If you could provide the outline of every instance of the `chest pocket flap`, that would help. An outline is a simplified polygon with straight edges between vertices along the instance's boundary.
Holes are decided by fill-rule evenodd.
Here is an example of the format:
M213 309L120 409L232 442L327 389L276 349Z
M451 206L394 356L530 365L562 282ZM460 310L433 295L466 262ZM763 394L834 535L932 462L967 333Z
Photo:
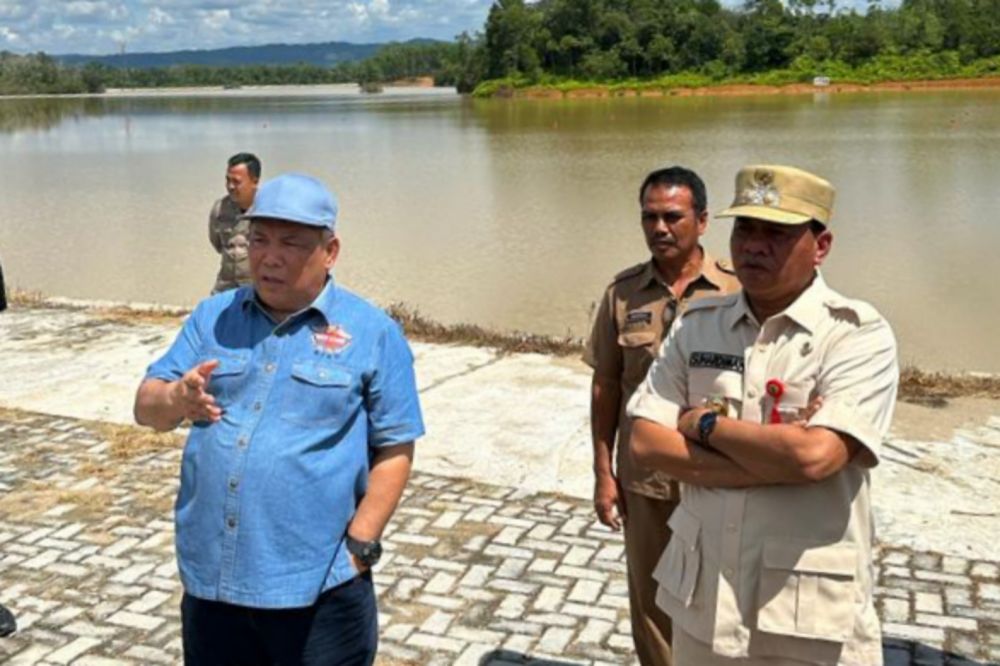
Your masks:
M291 373L294 378L317 387L341 387L350 385L352 377L351 373L343 368L310 362L300 362L293 365Z
M345 415L353 399L352 388L354 377L349 369L328 363L313 361L300 361L293 365L291 371L291 380L284 389L281 417L285 421L308 427L337 427Z
M620 346L630 348L642 347L656 343L656 332L652 330L643 330L641 331L625 332L620 334L618 338L618 342Z
M226 353L213 356L210 353L205 360L213 358L219 361L219 365L212 373L211 378L218 376L228 376L240 374L246 371L249 360L249 355L235 355Z

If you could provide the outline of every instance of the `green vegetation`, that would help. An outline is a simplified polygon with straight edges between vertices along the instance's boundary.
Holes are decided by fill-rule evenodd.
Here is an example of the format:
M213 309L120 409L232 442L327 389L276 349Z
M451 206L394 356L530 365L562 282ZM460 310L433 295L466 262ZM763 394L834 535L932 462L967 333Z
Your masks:
M630 89L692 87L725 83L780 84L809 81L819 74L840 82L872 83L878 81L973 77L1000 74L1000 0L904 0L897 9L883 8L878 0L870 0L866 13L838 10L835 0L748 0L738 9L725 8L716 0L542 0L531 5L523 0L495 2L487 20L484 41L486 69L476 95L490 95L514 88L541 86L563 91L600 84Z
M489 96L535 85L563 91L600 85L612 91L696 87L728 83L781 84L811 81L814 76L828 76L835 82L871 83L880 81L1000 76L1000 0L904 0L898 8L884 8L878 0L869 0L865 13L837 8L837 0L746 0L739 8L728 8L714 0L497 0L491 8L482 34L462 34L453 42L413 42L386 45L368 59L326 67L312 64L225 66L185 65L157 68L115 68L93 62L81 67L63 66L44 54L22 56L0 53L0 94L97 92L110 87L223 86L357 82L373 90L383 82L429 76L439 85L455 85L460 91Z
M480 57L480 52L471 37L462 34L455 42L388 44L371 57L362 61L344 62L328 67L303 63L292 65L256 65L234 66L182 65L157 68L117 68L93 62L80 67L63 65L53 58L42 53L22 56L0 51L0 95L97 93L109 88L152 88L197 86L214 87L235 87L257 85L322 84L354 82L368 84L431 76L438 85L453 85L467 92L480 80L467 78L473 60Z

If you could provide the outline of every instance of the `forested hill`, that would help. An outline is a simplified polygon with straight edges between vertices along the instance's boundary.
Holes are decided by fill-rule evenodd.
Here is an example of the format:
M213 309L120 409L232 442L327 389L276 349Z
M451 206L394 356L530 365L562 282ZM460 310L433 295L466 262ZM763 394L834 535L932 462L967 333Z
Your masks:
M358 44L343 42L326 42L305 44L272 44L205 50L189 50L165 52L128 53L100 56L73 54L53 56L58 61L67 65L82 65L92 62L116 68L159 68L183 65L221 66L225 67L255 65L280 65L305 64L320 66L330 66L340 63L364 60L374 55L385 44ZM433 40L415 39L404 44L413 45L433 43Z
M825 73L837 77L868 64L928 61L927 74L953 75L963 65L1000 55L1000 0L902 0L899 4L869 0L863 13L831 0L745 0L736 5L715 0L542 0L532 3L521 0L494 2L485 25L484 79L511 77L535 81L551 76L596 81L657 77L685 72L704 74L714 79L792 69L807 75ZM886 77L904 75L908 72L885 72Z

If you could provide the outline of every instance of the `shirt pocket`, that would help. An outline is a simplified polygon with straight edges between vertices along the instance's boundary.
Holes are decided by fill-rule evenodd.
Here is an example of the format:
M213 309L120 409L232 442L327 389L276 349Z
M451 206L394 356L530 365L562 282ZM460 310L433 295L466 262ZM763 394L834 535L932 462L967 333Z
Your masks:
M643 381L656 354L657 333L652 330L643 330L621 333L618 337L618 344L622 349L623 369L622 378L626 386L634 387Z
M758 594L758 614L757 627L760 631L786 636L843 643L852 636L857 611L855 574L857 562L857 549L854 544L846 543L810 547L806 544L783 540L767 540L764 544Z
M715 401L721 400L725 403L726 413L721 415L733 418L739 418L742 404L743 384L743 374L732 370L724 370L713 368L689 368L688 391L689 407L713 407Z
M697 606L695 599L701 565L700 524L697 518L682 506L677 506L667 524L673 533L653 572L653 577L663 590L678 600L686 607Z
M209 377L207 392L215 397L217 404L224 407L232 404L238 400L246 382L250 356L249 352L242 353L231 350L211 349L198 361L199 364L210 360L217 360L219 364Z
M306 361L293 364L290 378L282 404L281 417L285 421L306 426L331 426L337 424L344 416L351 393L353 373L343 366Z

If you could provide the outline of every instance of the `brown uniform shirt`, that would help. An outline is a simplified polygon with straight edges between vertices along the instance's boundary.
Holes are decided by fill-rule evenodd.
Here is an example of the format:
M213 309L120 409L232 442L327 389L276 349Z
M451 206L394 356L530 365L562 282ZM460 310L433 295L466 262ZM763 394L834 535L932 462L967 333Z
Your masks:
M683 310L691 299L730 293L739 289L739 284L731 269L703 252L702 274L691 282L679 299L663 281L651 260L629 268L617 275L602 297L583 359L594 371L596 376L620 381L621 391L619 412L616 461L618 478L625 490L660 499L677 498L677 487L664 473L634 467L628 452L630 424L624 411L629 399L644 379L674 318Z
M209 239L215 249L221 256L221 265L213 292L216 293L238 287L251 281L248 256L249 238L249 222L238 218L243 212L228 195L218 200L213 206L209 218Z

